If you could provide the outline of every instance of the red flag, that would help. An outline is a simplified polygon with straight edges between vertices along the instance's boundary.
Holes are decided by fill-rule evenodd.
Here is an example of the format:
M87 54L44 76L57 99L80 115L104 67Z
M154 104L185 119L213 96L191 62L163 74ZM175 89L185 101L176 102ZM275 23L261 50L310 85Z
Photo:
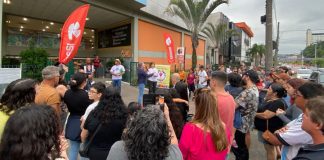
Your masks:
M174 46L173 41L170 34L165 33L164 35L166 48L167 48L167 55L168 63L170 64L175 63L175 57Z
M61 32L61 41L59 55L59 62L65 64L69 62L76 54L81 41L88 12L90 6L91 5L88 4L81 6L72 12L71 14L65 22Z

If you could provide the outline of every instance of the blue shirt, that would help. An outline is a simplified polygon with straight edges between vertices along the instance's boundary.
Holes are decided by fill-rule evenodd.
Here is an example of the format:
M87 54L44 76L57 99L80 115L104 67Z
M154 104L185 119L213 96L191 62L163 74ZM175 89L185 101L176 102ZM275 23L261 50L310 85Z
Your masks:
M145 69L139 69L141 68L137 69L138 79L138 84L146 84L146 80L148 76L148 74L143 70Z

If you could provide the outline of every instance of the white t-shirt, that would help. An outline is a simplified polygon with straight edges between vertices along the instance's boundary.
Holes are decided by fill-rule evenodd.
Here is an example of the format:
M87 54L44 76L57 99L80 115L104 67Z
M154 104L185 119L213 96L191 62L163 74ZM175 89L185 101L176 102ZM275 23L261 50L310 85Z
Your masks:
M125 70L124 66L120 65L115 65L111 68L110 72L116 74L120 74L124 72L125 72ZM117 76L113 75L112 76L112 80L117 80L122 79L122 75Z
M147 73L148 75L153 73L153 75L147 79L150 81L157 82L158 74L158 70L155 68L149 68Z
M94 102L88 106L86 110L84 115L82 116L84 121L86 120L91 111L95 109L99 102L99 101L95 102Z
M206 81L207 74L205 70L201 71L199 70L198 74L199 78L199 84L204 85L206 86L207 84L207 79Z
M284 144L281 153L281 160L290 160L294 158L297 154L300 148L308 144L312 144L313 143L312 138L310 135L301 128L302 124L302 118L303 114L300 114L296 119L287 124L288 128L285 133L280 133L277 135L279 140Z

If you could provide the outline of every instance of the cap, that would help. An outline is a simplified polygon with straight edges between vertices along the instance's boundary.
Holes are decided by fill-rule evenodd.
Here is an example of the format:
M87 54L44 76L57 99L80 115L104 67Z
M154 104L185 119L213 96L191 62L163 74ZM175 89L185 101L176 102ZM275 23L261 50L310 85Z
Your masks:
M258 75L256 71L252 70L250 70L246 71L243 75L247 75L251 80L253 83L258 83L260 81Z

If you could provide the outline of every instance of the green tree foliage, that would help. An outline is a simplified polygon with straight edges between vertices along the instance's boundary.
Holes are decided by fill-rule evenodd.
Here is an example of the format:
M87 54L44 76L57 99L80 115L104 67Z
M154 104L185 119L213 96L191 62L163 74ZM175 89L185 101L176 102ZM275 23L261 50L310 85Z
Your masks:
M307 58L314 58L315 56L315 47L316 45L317 53L317 58L324 58L324 41L320 41L322 42L318 42L318 44L314 45L316 44L313 44L307 47L303 50L303 56Z
M215 8L224 3L228 3L228 0L170 0L170 2L168 7L165 12L170 14L170 16L175 16L179 17L183 21L187 28L191 33L192 51L193 49L192 58L192 67L195 68L197 64L197 59L196 50L199 44L199 39L198 37L200 32L201 32L206 21L209 16Z
M256 66L259 66L261 64L262 58L265 54L265 45L263 44L254 44L247 52L247 56L249 56L252 58L250 59L254 61Z
M36 79L41 80L42 76L41 77L41 72L44 67L46 67L48 60L48 54L44 49L40 48L36 48L34 47L34 43L32 40L29 45L30 47L20 53L21 59L22 64L23 62L22 71L22 77L25 78L32 78Z

